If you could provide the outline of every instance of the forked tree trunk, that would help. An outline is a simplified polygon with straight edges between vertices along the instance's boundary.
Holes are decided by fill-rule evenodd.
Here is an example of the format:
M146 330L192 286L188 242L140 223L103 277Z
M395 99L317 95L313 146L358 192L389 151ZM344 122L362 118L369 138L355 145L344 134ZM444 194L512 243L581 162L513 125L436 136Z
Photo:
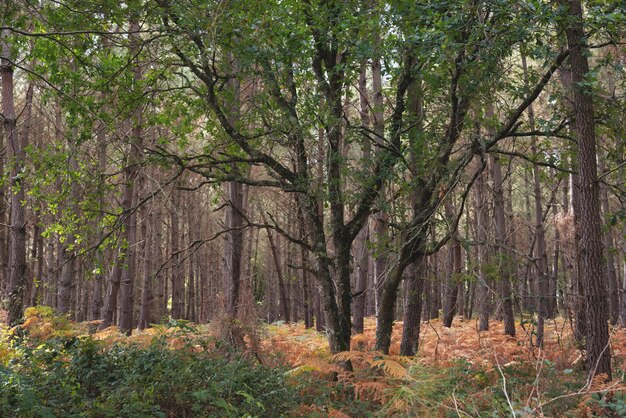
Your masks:
M409 297L405 312L408 323L404 323L404 328L410 327L403 336L403 342L406 334L405 349L407 353L417 348L417 340L419 336L419 324L414 323L421 319L421 300L424 284L423 279L426 262L420 254L424 249L426 238L430 230L430 222L427 215L429 205L433 197L433 189L423 184L415 184L411 191L412 221L402 233L400 239L402 246L399 252L397 261L381 286L376 325L376 349L388 355L390 347L398 288L402 280L405 269L412 264L419 258L420 262L418 266L421 270L411 275L410 283L406 288ZM408 89L408 110L412 127L409 133L409 139L411 151L410 166L413 175L417 175L417 142L422 131L423 113L421 85L416 81L412 81Z

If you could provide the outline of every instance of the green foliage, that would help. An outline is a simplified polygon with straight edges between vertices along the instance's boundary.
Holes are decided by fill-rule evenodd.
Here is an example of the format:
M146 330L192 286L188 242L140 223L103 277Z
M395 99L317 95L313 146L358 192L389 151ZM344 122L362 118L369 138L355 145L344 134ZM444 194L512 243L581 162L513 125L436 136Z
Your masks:
M601 393L594 393L591 400L589 402L590 405L596 405L605 410L607 416L623 417L626 416L626 393L622 392L605 392Z
M24 338L16 343L22 354L0 367L0 417L15 417L96 416L101 417L234 416L280 416L293 407L293 388L284 382L283 372L280 368L270 369L255 364L241 356L227 359L213 357L207 351L197 352L187 349L174 351L167 348L164 339L158 339L146 348L119 343L107 348L103 343L88 337L84 338L51 338L40 344Z

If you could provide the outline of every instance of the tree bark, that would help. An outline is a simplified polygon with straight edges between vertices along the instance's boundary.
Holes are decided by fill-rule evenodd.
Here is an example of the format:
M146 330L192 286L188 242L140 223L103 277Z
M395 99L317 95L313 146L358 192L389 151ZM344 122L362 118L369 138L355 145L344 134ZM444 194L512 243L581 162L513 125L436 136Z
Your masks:
M281 263L280 252L274 239L272 232L268 229L266 232L273 258L275 270L277 276L279 289L279 300L282 318L286 323L290 322L290 313L286 287ZM265 216L262 215L263 222L267 223Z
M551 302L550 286L549 282L550 278L549 274L546 243L545 236L545 230L543 224L543 213L541 188L540 169L538 165L534 164L532 168L535 212L535 238L534 240L537 250L535 255L538 260L536 266L538 271L537 304L538 319L537 324L537 336L536 343L538 347L543 347L545 321L549 316L549 305ZM535 131L535 117L532 103L527 110L529 122L529 130ZM525 85L529 86L526 57L522 55L522 61ZM536 136L531 136L531 151L534 158L538 158L536 143Z
M477 250L478 280L477 284L478 290L477 295L479 307L479 331L485 331L489 329L489 317L491 310L491 297L490 292L491 282L487 276L486 271L489 260L487 242L487 229L489 228L488 211L485 189L485 178L487 173L481 173L476 181L476 193L475 197L476 205L476 236L478 243Z
M180 241L180 221L179 217L180 203L180 192L176 186L172 190L171 197L172 209L170 216L170 249L171 253L170 257L171 263L171 297L172 301L171 316L174 319L184 319L184 279L181 274L181 270Z
M508 248L510 243L507 238L505 209L502 172L500 163L498 157L494 154L489 154L489 163L490 173L493 184L493 204L496 246L498 257L499 282L498 283L499 291L502 302L502 312L504 323L504 334L515 337L515 326L512 295L511 288L511 279L513 267L513 259L511 251ZM487 109L486 116L491 119L494 115L493 104L488 104ZM495 136L495 129L490 126L488 130L491 137Z
M132 122L131 139L127 156L126 166L124 170L124 190L122 204L124 214L123 231L122 236L126 246L126 268L122 271L120 287L120 312L119 325L120 331L130 334L133 328L134 298L134 281L136 273L136 236L137 214L135 207L137 203L137 190L136 183L138 179L143 149L142 107L137 103L132 116ZM129 23L130 55L133 59L132 65L133 79L133 86L140 86L142 77L142 69L139 56L141 45L139 21L137 17L132 17Z
M356 297L354 298L353 331L356 333L362 333L364 329L364 320L366 304L368 293L369 257L368 242L370 238L369 221L366 221L356 238L354 247L356 271ZM367 87L367 66L363 63L359 77L359 92L360 114L361 123L363 127L369 127L370 123L369 112L369 99ZM369 138L365 138L362 148L363 150L363 161L369 162L371 158L371 146Z
M421 321L422 305L424 283L425 257L419 255L416 260L408 269L410 270L408 279L405 281L406 303L403 324L403 330L400 351L400 355L405 356L414 356L418 352Z
M153 287L152 275L153 271L152 260L154 241L153 225L154 221L152 209L146 209L144 205L143 213L144 211L143 221L141 227L141 234L143 238L143 277L141 289L141 297L140 310L138 322L138 329L145 329L153 322L152 315Z
M460 276L462 272L462 255L460 242L458 238L458 234L455 232L450 239L448 247L448 266L447 273L448 275L445 287L445 299L443 315L443 327L452 327L453 319L457 312L457 307L459 298L459 286ZM452 202L448 199L445 203L445 212L449 223L452 222L454 215L454 210L452 206ZM463 298L462 293L460 297Z
M617 276L614 253L614 243L610 227L603 233L603 242L605 250L606 266L607 279L608 283L609 309L609 318L612 325L617 323L619 315L619 297ZM600 203L605 225L610 213L610 208L607 187L601 184L600 189ZM600 161L600 172L604 172L604 166L603 161Z
M9 30L3 30L1 36L0 74L2 78L2 112L4 119L5 134L9 158L10 192L10 222L8 256L8 284L7 288L8 300L8 315L7 320L10 325L14 325L21 320L24 308L23 303L24 291L26 283L26 229L25 212L23 204L25 197L24 188L21 179L25 156L24 150L18 136L16 123L17 119L14 104L14 87L12 58L10 53Z
M596 147L593 99L590 91L583 84L589 71L583 24L583 12L580 0L569 0L568 5L572 20L566 28L566 32L570 54L571 71L574 88L573 99L575 121L574 128L578 142L578 157L580 181L580 239L581 281L583 286L586 305L587 326L586 345L588 374L592 376L599 374L606 374L606 379L611 380L611 362L609 342L606 278L603 258L599 193L599 183L597 174Z

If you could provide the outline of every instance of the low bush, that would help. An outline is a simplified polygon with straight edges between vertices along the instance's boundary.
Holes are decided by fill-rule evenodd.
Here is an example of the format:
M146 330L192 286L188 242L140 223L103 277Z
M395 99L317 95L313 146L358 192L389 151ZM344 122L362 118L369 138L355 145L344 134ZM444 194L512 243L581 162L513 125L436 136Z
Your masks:
M263 416L279 416L294 408L293 388L284 381L284 370L263 367L242 356L227 358L217 357L206 351L196 351L187 348L178 350L169 349L164 338L157 338L148 347L119 343L108 346L90 337L51 338L41 341L22 337L13 340L13 348L19 353L4 365L0 365L0 417L53 417L57 416L120 417Z

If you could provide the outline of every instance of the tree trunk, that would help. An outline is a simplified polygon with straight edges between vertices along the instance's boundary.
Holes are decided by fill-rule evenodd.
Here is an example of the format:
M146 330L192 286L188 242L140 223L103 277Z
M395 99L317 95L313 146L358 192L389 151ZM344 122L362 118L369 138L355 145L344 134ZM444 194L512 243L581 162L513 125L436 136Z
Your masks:
M354 299L353 330L356 333L362 333L364 329L364 320L366 304L368 293L369 257L368 243L370 233L369 228L369 221L366 221L356 238L354 247L356 271L356 295ZM368 93L367 88L367 66L363 64L361 70L359 77L359 87L360 117L362 126L367 128L370 126ZM363 161L370 161L371 157L371 144L369 138L365 138L363 145Z
M25 156L23 148L18 137L16 123L16 116L14 104L14 94L13 67L10 54L9 30L2 30L1 41L0 73L2 77L2 109L9 160L10 172L10 221L8 269L8 281L7 292L9 301L8 306L8 325L14 325L23 317L23 298L26 281L26 228L25 213L23 203L25 196L23 185L21 179Z
M124 191L122 205L125 215L123 225L123 238L126 242L127 266L123 271L121 276L120 311L119 325L120 331L130 334L133 328L134 294L134 282L136 270L136 236L137 214L135 207L137 203L137 192L138 188L134 186L138 179L143 150L142 105L136 105L132 117L131 141L129 147L126 167L124 169ZM139 55L141 45L139 20L132 17L129 24L130 54L133 58L132 68L133 74L133 83L136 87L141 84L142 70Z
M153 272L152 261L153 250L152 250L154 238L153 227L154 224L153 213L151 209L146 209L144 205L143 213L144 211L143 221L141 227L141 234L143 238L143 277L141 289L141 297L140 310L138 322L138 329L144 329L148 327L153 320L152 317L153 285L152 276Z
M279 248L278 248L271 231L268 228L266 231L273 258L275 270L277 276L279 289L279 300L282 318L286 323L290 322L290 315L289 306L286 289L282 268ZM267 223L265 216L262 215L263 222Z
M573 100L575 121L574 128L578 142L578 157L580 181L580 207L581 211L580 224L580 248L581 272L580 276L584 291L588 327L586 338L587 364L589 375L606 374L607 380L611 380L611 362L609 342L606 278L602 250L601 219L600 215L599 186L597 171L594 114L592 94L582 85L589 70L587 51L583 44L585 37L583 25L583 13L580 0L569 0L569 13L572 18L566 29L570 58L572 77L574 88Z
M462 257L460 241L458 239L458 234L455 232L450 239L448 247L448 268L447 273L448 275L445 287L445 298L443 316L443 327L452 327L453 319L457 312L457 308L459 296L459 288L460 276L462 272ZM445 205L445 211L449 224L455 215L451 200L446 200ZM461 298L464 298L461 293Z
M105 124L103 122L98 125L98 130L96 136L98 144L98 170L100 177L98 187L98 202L99 212L96 218L96 226L98 230L98 242L100 246L97 250L97 266L98 272L93 279L94 283L93 288L93 293L90 307L89 320L95 320L99 318L102 307L102 291L106 277L104 273L105 269L104 250L102 247L102 240L104 236L103 224L105 212L106 162L107 156L107 146L105 134Z
M424 284L425 257L419 255L417 259L408 269L410 270L408 279L405 282L406 299L406 304L403 325L403 330L400 351L400 355L405 356L413 356L417 353L418 349L421 321L422 305L422 296Z
M372 216L373 224L372 233L370 233L370 239L374 245L375 251L373 255L374 263L374 293L377 310L380 305L379 301L382 284L385 280L388 260L387 261L388 231L389 227L388 222L388 217L383 209ZM378 144L383 144L385 127L384 122L384 100L382 90L382 82L381 63L379 57L372 60L371 68L372 72L372 105L373 109L372 116L373 131L375 136L374 140ZM385 195L382 189L380 194Z
M485 178L487 173L481 173L475 182L476 192L475 198L476 200L476 238L478 242L477 253L478 285L478 293L477 295L479 307L479 331L485 331L489 329L489 317L491 310L491 297L490 292L491 282L487 276L486 271L489 261L487 241L487 231L489 227L488 209L487 205L485 187Z
M501 167L498 157L494 154L489 154L489 163L490 173L493 184L493 204L496 247L498 258L499 275L500 277L498 284L500 296L502 303L502 314L504 322L504 334L515 337L515 325L513 309L513 303L511 291L511 279L513 267L512 253L508 248L509 243L507 239L505 207L504 199L503 182ZM494 115L493 104L488 104L487 109L486 116L491 119ZM494 128L489 127L489 134L491 138L496 134Z
M605 248L607 273L609 304L609 316L610 322L613 326L617 323L619 314L619 297L614 252L614 243L610 227L603 233L603 243ZM600 203L605 223L606 225L610 212L610 208L608 194L606 186L602 185L600 187ZM604 171L604 165L602 160L600 163L600 172Z
M170 258L171 262L171 290L172 298L171 317L174 319L184 319L184 279L181 274L181 270L180 241L180 221L178 212L180 209L180 193L177 187L173 187L171 198L172 204L172 211L170 217L170 248L171 254Z

